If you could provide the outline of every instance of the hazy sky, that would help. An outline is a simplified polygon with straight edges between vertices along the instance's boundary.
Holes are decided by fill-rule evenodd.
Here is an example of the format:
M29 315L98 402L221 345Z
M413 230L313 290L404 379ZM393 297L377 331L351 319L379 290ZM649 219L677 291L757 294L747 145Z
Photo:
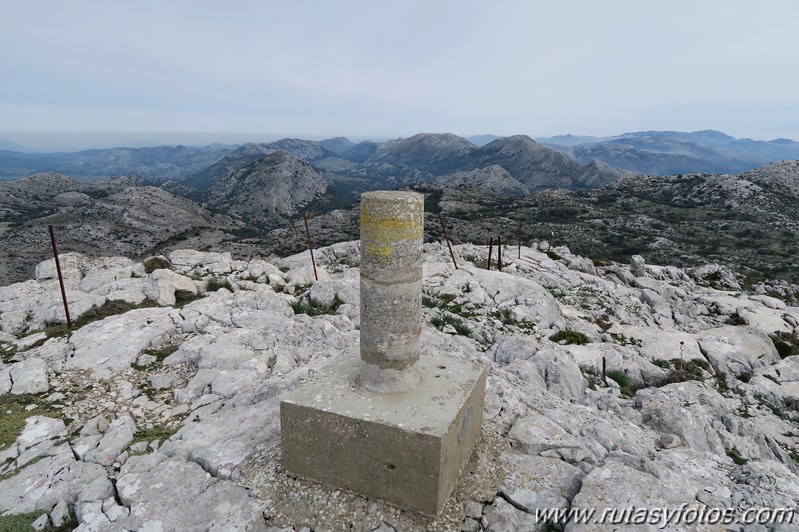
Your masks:
M130 138L152 138L155 132L210 132L227 141L247 132L250 137L347 135L353 138L408 136L418 132L546 136L564 133L607 135L646 129L719 129L738 137L799 139L799 3L794 0L673 0L663 3L638 0L400 1L141 1L137 2L5 0L0 21L0 136L21 142L35 138L18 132L131 132Z

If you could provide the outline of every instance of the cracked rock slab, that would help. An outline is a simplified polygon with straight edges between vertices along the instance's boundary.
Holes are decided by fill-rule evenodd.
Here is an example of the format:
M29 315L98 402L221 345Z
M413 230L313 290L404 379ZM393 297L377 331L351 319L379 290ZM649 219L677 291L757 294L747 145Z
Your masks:
M117 481L117 488L121 502L130 509L130 515L118 519L115 524L128 530L257 530L264 525L261 505L249 496L245 490L231 482L214 478L195 463L178 458L156 453L137 460L131 459L120 472Z
M200 422L186 425L160 448L165 454L182 456L199 464L207 471L220 478L238 478L247 459L259 445L270 442L277 442L280 436L279 427L279 402L273 399L261 403L225 409L207 416L202 416Z
M29 513L40 510L50 512L61 499L74 503L84 487L98 477L106 477L105 469L99 465L75 460L71 452L68 452L45 458L29 466L18 474L0 483L0 514L6 512L15 514L22 513Z

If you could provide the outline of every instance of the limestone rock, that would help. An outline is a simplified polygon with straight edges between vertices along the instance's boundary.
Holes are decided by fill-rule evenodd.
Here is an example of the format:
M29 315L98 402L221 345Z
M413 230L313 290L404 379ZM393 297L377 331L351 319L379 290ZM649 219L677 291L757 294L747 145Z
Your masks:
M121 315L114 316L86 325L72 334L70 341L71 351L67 356L65 367L69 369L90 369L95 371L104 368L114 371L128 368L144 349L166 344L171 337L176 334L175 322L169 308L147 308L133 310ZM120 342L119 338L124 338L125 342Z
M658 507L677 507L683 503L694 503L693 496L675 491L672 487L651 475L632 468L615 461L609 461L591 472L583 481L582 488L573 500L572 508L588 509L593 508L600 514L606 508L626 508L632 505L638 508L648 508L655 500ZM618 530L618 524L608 523L601 524L595 523L583 524L569 523L565 530L574 531L607 531ZM657 531L661 523L649 524L644 521L635 524L635 530ZM674 530L712 530L693 524L689 526L676 526Z
M176 272L185 273L196 271L214 275L229 274L232 270L232 258L229 252L221 253L207 252L203 252L192 250L176 250L168 253L168 258Z
M630 272L636 277L642 277L646 275L646 265L643 257L639 255L634 255L631 257L630 268Z
M160 305L174 305L176 300L175 295L177 291L185 292L191 294L197 294L197 288L192 280L171 270L163 269L157 269L150 274L148 279L142 290L145 296L154 301Z
M188 424L169 440L162 445L160 452L173 456L182 456L198 463L217 478L237 479L246 461L258 445L268 442L277 444L279 437L278 401L269 401L262 403L225 409L209 415L200 415L200 421Z
M502 457L508 473L503 485L503 491L510 500L522 504L521 500L527 495L534 493L552 493L569 501L579 492L585 475L580 469L562 460L538 456L533 456L524 454L504 453Z
M29 394L46 392L49 388L46 362L40 358L29 358L18 363L11 365L9 369L9 373L10 379L13 384L10 390L12 394Z
M30 513L38 510L49 511L60 501L64 500L72 502L76 500L84 486L98 477L106 477L105 469L101 465L79 461L67 449L67 452L44 458L27 467L17 475L0 482L0 512L21 513Z
M121 502L130 509L130 514L116 521L116 525L129 529L192 530L206 529L210 524L220 529L239 530L254 530L263 526L262 506L257 501L249 497L245 490L231 482L214 478L195 463L175 457L168 457L158 452L138 460L126 462L117 477L117 489Z
M554 451L563 459L571 463L578 463L584 460L595 462L595 456L585 446L580 439L569 434L561 427L545 416L538 414L529 414L515 423L508 434L508 438L517 444L525 454L536 455L549 451Z
M724 455L725 450L716 428L714 428L717 412L721 405L722 399L715 390L707 388L695 380L682 383L670 384L661 388L651 388L639 391L635 397L635 405L640 411L646 424L660 431L678 435L685 445L697 450Z
M533 515L518 509L503 499L498 497L494 500L492 504L486 507L482 519L482 524L486 532L513 532L521 530L537 531L544 530L545 523L537 523Z
M758 368L779 362L780 358L773 343L769 337L759 331L743 326L727 326L704 331L698 338L698 342L703 352L716 371L726 373L730 375L739 375L744 372L749 373Z
M111 423L100 440L97 443L96 448L88 451L81 457L84 461L96 463L105 466L109 466L113 464L121 453L133 439L136 429L135 422L128 414L120 416Z

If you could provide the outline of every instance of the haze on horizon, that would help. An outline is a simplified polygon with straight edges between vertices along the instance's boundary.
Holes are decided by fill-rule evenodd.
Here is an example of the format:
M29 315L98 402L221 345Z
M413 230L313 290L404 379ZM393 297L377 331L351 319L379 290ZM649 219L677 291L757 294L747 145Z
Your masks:
M0 137L31 146L70 141L83 147L136 141L174 143L265 141L286 135L310 138L345 135L353 139L405 137L420 132L450 132L466 136L478 134L548 136L567 133L602 136L649 129L686 131L716 129L735 136L767 140L782 137L799 139L799 34L795 30L799 4L788 0L755 3L739 0L673 1L663 5L625 0L536 3L520 0L497 3L471 1L335 2L311 1L157 2L148 0L129 5L96 1L68 2L50 1L9 2L0 21L0 64L5 82L0 85Z

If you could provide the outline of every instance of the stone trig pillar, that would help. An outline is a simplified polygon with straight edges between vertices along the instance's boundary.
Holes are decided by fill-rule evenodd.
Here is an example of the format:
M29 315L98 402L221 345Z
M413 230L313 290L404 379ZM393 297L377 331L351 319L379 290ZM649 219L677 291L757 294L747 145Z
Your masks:
M361 216L361 345L333 360L309 382L302 384L284 397L280 407L283 468L289 473L388 501L401 507L433 515L440 513L476 441L481 428L486 375L484 365L436 353L420 353L423 213L423 196L405 192L370 192L362 195Z
M369 390L386 393L406 391L415 387L419 381L418 361L420 352L423 219L424 196L418 193L394 191L362 193L360 218L361 236L360 287L361 317L360 356L364 363L360 383Z

